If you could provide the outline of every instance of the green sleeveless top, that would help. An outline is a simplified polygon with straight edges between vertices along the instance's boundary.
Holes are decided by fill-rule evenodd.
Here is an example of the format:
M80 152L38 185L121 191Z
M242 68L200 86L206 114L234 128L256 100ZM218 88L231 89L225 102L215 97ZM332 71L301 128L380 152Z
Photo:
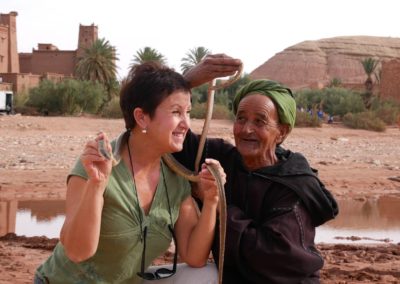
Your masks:
M42 279L46 277L51 283L140 283L141 279L136 274L140 271L143 246L141 239L139 208L135 192L135 186L128 168L122 161L113 168L109 181L104 193L104 204L101 221L101 228L98 249L93 257L77 264L69 260L65 254L63 245L59 242L51 255L37 270L36 274ZM164 177L160 173L160 180L148 215L140 208L143 220L142 227L147 226L146 260L145 267L149 266L154 259L168 249L172 238L168 228L170 221L166 191L162 178L165 178L171 207L172 219L175 224L178 217L181 202L190 195L190 185L188 181L172 172L166 165L162 163ZM87 179L87 175L79 159L70 174Z

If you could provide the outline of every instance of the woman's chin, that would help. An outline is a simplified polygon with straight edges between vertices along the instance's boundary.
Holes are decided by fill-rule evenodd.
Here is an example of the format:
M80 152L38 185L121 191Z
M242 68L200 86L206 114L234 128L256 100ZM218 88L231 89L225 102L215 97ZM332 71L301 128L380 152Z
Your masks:
M171 149L170 153L173 153L182 151L183 147L183 144L173 144L175 145L171 145L170 149Z

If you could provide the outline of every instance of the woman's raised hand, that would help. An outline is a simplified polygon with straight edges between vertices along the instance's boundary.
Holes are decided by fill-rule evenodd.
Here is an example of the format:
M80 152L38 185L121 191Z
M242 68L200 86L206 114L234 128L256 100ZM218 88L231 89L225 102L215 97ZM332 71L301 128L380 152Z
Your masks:
M206 159L204 164L202 164L202 168L199 174L200 180L198 184L198 189L197 193L199 197L204 203L208 202L212 204L218 204L219 198L219 191L216 180L210 171L208 170L207 165L211 165L219 174L221 181L222 187L226 181L226 175L222 167L218 161L214 159Z
M89 179L95 182L107 182L111 172L112 166L112 160L108 159L102 155L99 149L99 141L103 139L104 148L111 153L112 149L108 139L105 133L100 132L95 139L87 142L83 151L80 157L81 162L87 173Z

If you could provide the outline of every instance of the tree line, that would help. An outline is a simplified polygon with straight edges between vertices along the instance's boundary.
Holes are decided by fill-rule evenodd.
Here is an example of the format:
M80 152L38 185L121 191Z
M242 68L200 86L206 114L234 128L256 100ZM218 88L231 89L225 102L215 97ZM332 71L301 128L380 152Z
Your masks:
M104 39L98 39L92 46L85 48L82 57L78 58L75 70L75 79L67 79L59 83L48 81L42 81L39 86L32 89L27 93L17 95L16 110L23 113L53 115L78 115L84 113L90 113L101 116L118 118L122 116L119 105L119 91L126 78L117 81L117 49ZM381 100L373 91L374 81L380 83L380 74L378 69L379 61L373 58L366 58L360 61L363 67L367 77L364 91L358 92L342 88L340 78L333 78L328 86L321 90L302 90L294 93L298 108L296 126L319 126L327 116L336 120L342 121L350 127L370 129L383 132L385 125L393 123L400 114L400 105L396 102ZM232 118L231 105L235 94L240 87L250 81L248 74L244 74L240 79L230 86L216 93L213 118L227 119ZM167 63L166 57L156 49L149 47L144 47L135 53L130 64L131 69L145 62L154 61L164 65ZM191 117L196 118L203 118L205 114L205 103L207 99L207 83L192 90L192 108ZM198 63L212 51L201 46L190 49L182 58L180 67L183 74ZM326 117L317 116L322 110Z

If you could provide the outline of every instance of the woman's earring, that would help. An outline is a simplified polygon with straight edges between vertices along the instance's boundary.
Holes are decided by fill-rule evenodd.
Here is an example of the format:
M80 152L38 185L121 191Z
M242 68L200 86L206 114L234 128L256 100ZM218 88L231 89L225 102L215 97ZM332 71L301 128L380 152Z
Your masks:
M145 127L144 130L143 128L141 132L144 134L145 134L147 133L147 129Z

